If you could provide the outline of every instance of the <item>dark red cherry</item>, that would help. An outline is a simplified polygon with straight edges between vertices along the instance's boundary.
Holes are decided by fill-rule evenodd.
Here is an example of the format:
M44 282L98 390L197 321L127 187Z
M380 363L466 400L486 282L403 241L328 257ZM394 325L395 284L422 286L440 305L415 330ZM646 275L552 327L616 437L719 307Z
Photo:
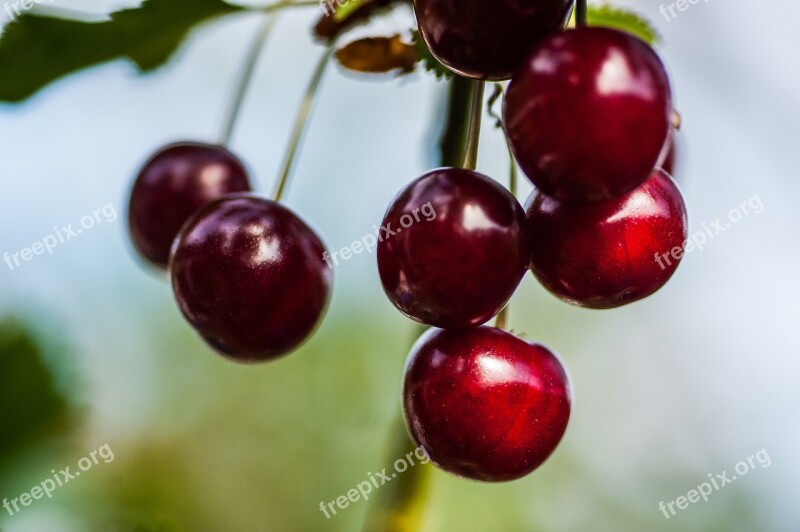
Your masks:
M528 261L529 249L525 233L525 214L517 200L504 188L490 178L473 171L454 168L442 168L423 175L408 186L393 200L382 223L377 256L380 275L386 294L399 310L416 321L442 328L464 328L477 326L491 319L505 306L524 276Z
M251 187L244 166L236 156L222 146L185 142L170 145L160 150L145 164L135 181L131 194L129 208L129 229L134 245L140 254L158 267L165 268L168 260L171 245L184 222L202 206L229 193L250 191Z
M628 33L602 27L582 27L554 35L538 46L510 83L504 105L505 129L515 157L522 169L539 190L558 199L569 201L596 201L624 194L641 184L655 167L669 131L672 108L670 86L664 66L650 46Z
M330 294L331 272L324 261L325 248L314 232L293 213L276 202L247 195L236 194L213 202L191 217L175 241L170 260L172 285L176 300L185 317L208 343L220 353L237 361L252 362L272 359L292 351L311 335L324 313Z
M586 204L567 203L536 192L529 199L527 207L528 226L532 251L531 269L540 282L556 296L567 302L588 308L603 309L621 306L647 297L663 286L674 273L683 254L681 247L687 239L687 217L683 198L673 180L658 169L642 186L622 196L601 202Z
M471 0L458 2L451 0L414 0L414 6L420 34L433 54L448 68L467 77L494 80L509 79L525 59L530 51L537 42L563 28L571 13L574 0Z
M451 473L476 480L505 481L517 479L531 472L544 462L560 442L568 424L571 407L571 394L568 376L556 355L544 346L530 343L499 329L484 326L466 331L431 330L421 337L412 349L406 365L403 396L406 424L415 442L426 450L432 462Z

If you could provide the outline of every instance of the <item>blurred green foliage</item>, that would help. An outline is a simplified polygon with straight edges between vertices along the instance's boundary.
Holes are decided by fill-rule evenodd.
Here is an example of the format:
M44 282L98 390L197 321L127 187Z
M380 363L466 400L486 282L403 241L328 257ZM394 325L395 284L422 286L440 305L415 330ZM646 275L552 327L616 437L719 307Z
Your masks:
M43 357L43 350L32 332L16 319L7 319L0 322L0 426L2 430L0 441L0 472L15 452L39 439L46 437L56 430L65 428L69 425L70 413L67 398L56 387L54 378Z
M594 5L590 5L588 11L588 24L594 26L600 26L612 28L628 32L638 37L651 45L658 43L660 37L653 24L641 16L629 10L606 4L601 6Z
M94 65L121 58L129 58L143 72L152 71L165 63L179 46L194 26L215 17L243 10L220 0L148 0L140 7L115 13L109 21L100 23L47 17L25 13L8 26L0 39L0 101L15 102L23 101L48 84L63 76Z

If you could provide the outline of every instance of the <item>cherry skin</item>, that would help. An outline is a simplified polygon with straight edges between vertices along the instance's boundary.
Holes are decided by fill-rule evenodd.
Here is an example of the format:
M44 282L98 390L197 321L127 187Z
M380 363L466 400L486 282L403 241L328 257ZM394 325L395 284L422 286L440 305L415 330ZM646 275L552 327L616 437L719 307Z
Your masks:
M506 132L515 157L523 171L539 190L557 199L579 202L603 200L626 193L644 182L657 163L669 131L672 105L669 81L663 63L646 43L627 33L600 27L582 27L552 36L536 48L510 83L504 105L504 117Z
M421 36L433 54L439 61L452 70L466 77L493 80L509 79L525 59L530 51L537 42L563 28L571 13L574 0L493 0L489 2L482 0L472 0L457 2L450 0L414 0L414 7Z
M659 290L674 273L682 257L682 250L673 257L672 252L686 241L688 228L686 209L680 192L672 179L661 170L656 170L642 186L620 197L589 204L567 203L536 192L529 199L527 206L528 227L532 251L531 270L539 281L552 293L568 303L595 309L615 308L644 298Z
M383 220L377 255L380 276L386 294L398 309L412 319L430 325L446 329L474 327L488 321L504 307L525 275L530 251L525 233L525 212L515 198L504 188L488 177L467 169L443 168L424 174L401 191L391 204Z
M236 194L213 202L191 217L177 238L170 259L171 280L176 301L187 320L212 347L225 356L240 362L257 362L276 358L293 350L312 334L324 313L330 296L331 272L322 258L326 250L314 232L292 212L275 202L248 195Z
M571 394L568 376L556 355L544 346L527 342L500 329L484 326L466 331L430 330L420 338L412 349L406 364L403 394L405 420L412 438L426 450L432 462L453 474L481 481L508 481L527 475L544 462L560 442L568 424L571 408Z
M155 153L141 170L134 183L130 197L129 212L129 230L135 247L141 255L156 266L162 268L166 267L171 246L181 227L190 216L204 205L229 193L250 191L251 187L246 170L238 158L222 146L184 142L169 145Z

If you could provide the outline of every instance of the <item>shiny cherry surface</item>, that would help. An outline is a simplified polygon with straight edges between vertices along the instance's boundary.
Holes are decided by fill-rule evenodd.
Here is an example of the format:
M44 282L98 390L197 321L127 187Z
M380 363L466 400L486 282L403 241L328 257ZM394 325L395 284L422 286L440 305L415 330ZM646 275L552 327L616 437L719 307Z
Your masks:
M172 243L185 221L202 206L229 193L250 191L251 187L245 168L238 158L222 146L185 142L170 145L155 153L141 170L134 183L129 204L129 229L134 245L142 256L158 267L165 268Z
M517 479L531 472L544 462L560 442L568 424L571 408L571 396L569 379L559 359L545 346L529 343L500 329L484 326L466 331L429 330L413 347L406 365L403 395L406 424L415 442L424 447L433 462L445 470L460 476L482 481L505 481Z
M194 215L183 229L175 243L170 260L172 284L176 300L185 317L206 341L221 354L240 362L255 362L275 358L293 350L309 337L323 316L330 295L331 272L322 258L325 248L314 232L293 213L276 202L247 195L238 194L215 201Z
M398 309L412 319L430 325L447 329L473 327L486 322L498 313L511 297L525 274L530 253L525 232L525 213L519 203L507 190L491 179L474 171L452 168L442 168L428 173L411 183L394 199L383 220L377 256L380 276L386 294Z
M623 196L590 204L567 203L536 192L529 199L527 208L528 226L532 251L531 269L540 282L552 293L566 302L585 307L599 309L618 307L647 297L663 286L674 273L682 257L682 251L674 258L671 251L683 245L687 237L688 226L685 205L679 190L671 178L662 171L655 171L643 185Z
M539 190L558 199L580 202L602 200L628 192L642 183L656 165L668 134L672 109L670 85L664 66L656 54L646 43L627 33L600 27L584 27L556 34L537 47L510 83L504 105L505 129L515 157L523 171Z
M530 51L537 42L563 28L572 10L574 0L494 0L490 1L414 0L414 6L420 32L426 44L439 61L452 70L467 77L494 80L509 79L525 59Z

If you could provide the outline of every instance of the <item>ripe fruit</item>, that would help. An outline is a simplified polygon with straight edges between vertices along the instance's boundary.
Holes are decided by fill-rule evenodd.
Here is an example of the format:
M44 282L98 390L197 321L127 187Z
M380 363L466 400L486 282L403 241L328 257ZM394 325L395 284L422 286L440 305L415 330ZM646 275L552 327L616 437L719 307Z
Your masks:
M403 395L406 424L414 440L425 449L433 462L449 472L475 480L502 481L517 479L531 472L546 460L561 440L570 417L571 399L569 379L556 355L542 345L528 343L500 329L485 326L465 331L430 330L420 338L412 349L406 365Z
M554 35L538 46L510 83L504 105L505 129L514 154L522 169L539 190L555 198L567 201L597 201L626 193L641 184L655 167L668 134L672 109L670 86L665 68L656 54L646 43L627 33L600 27L583 27Z
M183 228L174 245L170 260L172 284L176 300L185 317L208 343L222 354L239 361L263 361L285 354L299 346L314 330L326 308L330 293L331 273L322 258L325 248L313 231L293 213L276 202L247 195L237 194L213 202L194 215Z
M186 142L169 145L154 154L139 173L132 190L129 207L129 228L133 242L140 254L158 267L166 268L172 243L184 222L203 205L226 194L251 190L246 170L238 158L222 146Z
M494 80L509 79L524 60L537 42L563 28L572 10L574 0L494 0L490 3L480 0L471 0L456 2L449 0L414 0L414 6L420 34L431 51L439 61L452 70L467 77Z
M377 257L380 275L386 294L399 310L414 320L441 328L464 328L477 326L489 320L505 306L524 276L529 260L529 249L525 232L525 217L523 209L509 192L490 178L473 171L455 168L442 168L425 174L406 187L391 204L383 220Z
M671 178L657 169L643 185L623 196L592 204L570 204L534 191L527 204L528 227L532 252L531 269L540 282L556 296L572 304L597 309L618 307L647 297L664 285L677 268L682 251L673 256L672 251L683 245L687 237L687 218L683 197Z

